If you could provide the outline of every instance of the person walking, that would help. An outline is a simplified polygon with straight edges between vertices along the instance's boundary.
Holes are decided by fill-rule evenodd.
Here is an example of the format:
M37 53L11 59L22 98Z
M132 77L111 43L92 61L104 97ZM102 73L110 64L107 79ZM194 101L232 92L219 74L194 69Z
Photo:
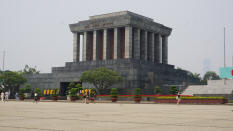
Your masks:
M180 92L178 92L176 97L177 101L177 106L180 102L181 100Z
M93 100L94 98L93 102L95 103L96 97L96 92L94 90L93 95Z
M4 102L8 102L9 94L6 90L5 95Z
M85 103L85 98L86 98L84 89L82 90L81 91L82 99L82 103Z
M16 100L20 99L18 97L18 93L16 91L15 98Z
M85 97L86 95L85 100L85 104L89 104L88 100L89 98L89 90L87 89L85 89Z
M33 103L36 103L37 105L38 101L38 93L34 93L34 99Z
M5 95L3 91L1 93L1 101L4 102L4 95Z

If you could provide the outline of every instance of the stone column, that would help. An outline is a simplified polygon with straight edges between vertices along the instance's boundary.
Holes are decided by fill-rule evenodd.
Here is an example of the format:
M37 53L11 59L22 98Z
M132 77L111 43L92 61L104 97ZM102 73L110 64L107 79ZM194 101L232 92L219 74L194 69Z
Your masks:
M140 33L141 37L140 37L141 51L141 59L143 60L147 60L147 41L148 43L147 38L147 31L141 31L141 35Z
M162 63L162 39L160 34L159 37L159 63Z
M132 58L132 27L125 27L125 58Z
M73 34L73 62L79 62L79 58L80 54L79 56L80 52L80 33L76 32L74 33Z
M162 44L161 35L159 34L155 34L155 38L154 43L155 41L154 54L154 62L157 63L162 63Z
M100 38L100 32L96 30L93 32L93 60L99 60L100 58L100 41L101 43Z
M140 29L134 29L133 36L134 34L134 53L133 51L134 55L134 58L139 60L140 58Z
M103 38L104 36L103 41L103 60L105 60L109 58L108 55L109 54L107 48L109 42L108 41L108 30L106 29L104 29L104 31Z
M145 58L143 59L147 60L148 55L147 57L148 51L147 53L148 47L148 41L147 37L148 33L146 30L144 35L146 36L144 36L145 40L144 43L145 41Z
M148 44L147 47L147 60L149 61L153 61L152 57L153 55L152 56L153 52L152 54L153 47L152 49L153 41L155 40L151 40L155 38L152 38L153 34L152 32L148 32L147 37L148 42L146 43Z
M83 52L81 53L83 53L82 57L82 61L86 61L87 59L86 55L87 57L86 49L87 51L87 32L84 32L83 41Z
M168 36L163 36L162 39L162 63L167 64L168 64Z
M96 29L93 33L93 60L96 60L98 58L97 53L97 44L98 46L97 42L98 44L97 37L97 33Z
M154 33L152 31L151 36L151 43L150 41L151 45L151 59L153 63L154 61L154 48L155 50L154 45L155 47L154 43L155 45L154 38Z
M119 34L119 29L118 28L114 28L114 59L116 59L120 58L120 42L119 37L120 39Z

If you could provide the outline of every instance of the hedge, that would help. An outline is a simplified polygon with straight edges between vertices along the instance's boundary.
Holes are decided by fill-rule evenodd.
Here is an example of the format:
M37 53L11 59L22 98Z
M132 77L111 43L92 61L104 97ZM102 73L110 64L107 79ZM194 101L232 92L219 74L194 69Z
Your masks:
M181 99L185 99L189 100L196 99L226 99L223 97L189 97L181 96ZM176 99L176 96L169 96L171 97L167 96L160 96L155 98L160 99Z

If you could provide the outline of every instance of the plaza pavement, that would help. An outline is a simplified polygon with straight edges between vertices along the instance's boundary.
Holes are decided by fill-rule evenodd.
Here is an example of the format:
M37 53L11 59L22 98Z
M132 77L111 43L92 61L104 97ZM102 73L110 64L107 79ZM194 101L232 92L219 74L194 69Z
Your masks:
M72 131L143 131L195 131L233 131L233 106L229 105L186 105L164 104L133 104L105 103L87 104L63 102L41 102L37 104L33 104L32 102L25 102L11 101L7 103L0 102L0 131Z

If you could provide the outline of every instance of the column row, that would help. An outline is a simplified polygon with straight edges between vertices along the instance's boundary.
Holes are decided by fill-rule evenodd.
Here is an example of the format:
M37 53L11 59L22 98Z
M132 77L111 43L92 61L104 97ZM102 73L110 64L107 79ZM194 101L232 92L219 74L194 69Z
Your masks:
M162 36L153 32L151 32L130 27L122 27L120 28L115 28L109 29L99 30L84 32L83 35L82 61L97 60L115 59L122 58L129 58L138 59L155 62L156 63L163 63L168 64L168 36ZM73 33L74 37L73 42L74 40L73 51L73 58L74 62L79 62L80 44L80 33Z

